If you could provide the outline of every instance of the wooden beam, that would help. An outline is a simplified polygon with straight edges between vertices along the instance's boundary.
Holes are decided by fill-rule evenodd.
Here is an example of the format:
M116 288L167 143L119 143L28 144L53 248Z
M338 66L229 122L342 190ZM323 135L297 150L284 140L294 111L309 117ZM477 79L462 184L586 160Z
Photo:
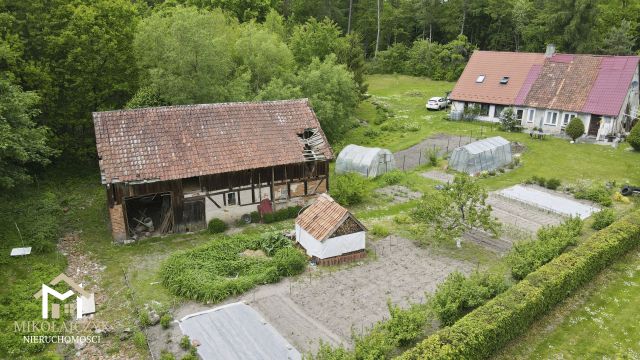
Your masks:
M275 201L274 198L274 190L275 172L273 165L271 168L271 174L270 193L270 197L272 202Z
M214 205L220 209L221 207L211 196L207 195L206 196Z

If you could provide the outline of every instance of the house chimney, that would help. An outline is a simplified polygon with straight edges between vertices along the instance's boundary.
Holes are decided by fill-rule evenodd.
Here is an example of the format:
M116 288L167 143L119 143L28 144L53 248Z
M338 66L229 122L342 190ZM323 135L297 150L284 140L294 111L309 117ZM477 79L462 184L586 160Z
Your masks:
M555 46L553 43L549 43L546 48L545 57L548 58L552 57L555 54L556 50Z

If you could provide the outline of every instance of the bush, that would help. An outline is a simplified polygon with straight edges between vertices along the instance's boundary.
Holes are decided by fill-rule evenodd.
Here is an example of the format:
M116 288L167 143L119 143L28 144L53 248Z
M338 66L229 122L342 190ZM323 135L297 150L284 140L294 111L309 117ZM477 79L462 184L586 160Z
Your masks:
M139 349L143 349L147 348L147 343L146 338L143 332L139 331L136 331L133 335L133 342L135 346Z
M612 199L612 191L604 185L590 184L579 184L573 189L574 197L578 199L582 199L592 201L599 204L603 206L611 206L613 202Z
M612 209L603 209L593 215L594 222L592 223L591 227L596 230L601 230L605 228L611 224L615 221L615 211Z
M586 283L620 256L640 244L640 211L636 211L594 235L571 251L562 255L530 274L523 280L458 321L452 326L438 331L401 356L400 359L470 359L489 358L496 351L513 339L527 331L531 324L547 311L563 300L576 289Z
M504 109L500 115L499 113L500 127L502 131L511 132L516 130L520 126L520 122L515 116L514 111L512 107L507 107L509 108Z
M640 121L638 121L631 130L627 138L627 140L634 150L639 151L640 151Z
M527 184L535 184L540 186L545 187L547 183L547 181L544 177L536 176L535 175L524 182Z
M271 213L263 215L263 222L267 224L270 223L281 221L293 218L296 218L298 214L302 207L298 206L289 207L277 210Z
M191 347L191 341L189 337L190 336L184 335L180 340L179 345L182 349L186 351L190 349Z
M578 138L584 134L585 130L584 124L583 124L582 120L577 117L574 117L569 123L565 129L566 134L574 141Z
M331 192L332 197L339 203L346 206L358 204L364 201L367 191L367 180L358 174L354 173L347 173L347 174L336 176Z
M291 275L303 271L306 264L306 257L294 248L288 247L282 248L276 251L273 257L243 256L243 252L248 249L258 250L261 242L252 235L238 234L233 236L220 238L198 247L183 251L174 253L161 264L160 275L163 285L169 289L173 294L198 301L220 301L230 296L237 295L245 292L257 285L276 282L284 276Z
M379 224L374 224L371 228L370 230L371 234L382 237L384 237L388 236L390 232L389 232L388 228L383 225Z
M505 291L508 287L503 277L495 275L475 273L468 277L457 271L450 274L444 282L439 284L432 300L432 307L435 313L443 324L447 326L451 325L467 313L488 301L488 300Z
M220 233L224 232L227 228L227 224L223 221L217 218L214 218L209 221L208 226L208 231L212 234Z
M167 329L169 328L173 319L171 315L167 313L166 313L162 315L160 319L160 325L163 327L161 328Z
M511 268L512 276L519 281L529 274L559 255L569 246L575 244L582 228L582 221L576 217L568 220L562 224L554 227L544 227L539 230L537 234L537 240L526 242L517 243L509 254L507 260Z
M395 169L393 170L385 173L381 176L381 180L384 184L388 185L392 185L397 184L405 178L406 174L399 170Z
M139 312L138 317L141 327L147 327L151 325L150 316L148 310L144 309L143 309Z
M429 148L425 150L425 157L428 159L429 165L434 166L434 167L438 165L439 156L438 151L439 150L434 147L433 148Z
M260 223L261 219L260 215L258 211L254 211L249 214L251 218L251 223Z
M173 354L166 350L162 350L160 353L160 360L175 360L175 356Z
M307 266L307 257L300 251L292 247L286 247L288 248L283 248L276 251L273 260L275 261L278 273L281 276L290 276L298 274L304 272Z
M291 247L293 245L290 239L286 237L279 231L265 233L259 237L258 244L258 248L264 251L267 256L273 256L277 250L287 247Z
M559 179L555 178L551 178L547 180L546 181L544 186L549 189L554 190L556 190L561 185L561 181Z

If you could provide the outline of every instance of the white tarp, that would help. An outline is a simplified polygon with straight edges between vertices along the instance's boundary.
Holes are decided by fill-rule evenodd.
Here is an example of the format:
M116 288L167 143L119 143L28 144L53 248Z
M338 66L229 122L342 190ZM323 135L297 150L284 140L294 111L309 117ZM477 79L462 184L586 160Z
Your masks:
M273 326L266 322L259 313L246 304L238 302L226 305L210 310L185 316L179 323L181 331L192 340L197 340L200 344L197 348L198 355L204 360L228 360L265 359L302 360L302 355L281 336Z
M566 216L579 216L582 220L588 217L601 210L594 206L590 206L567 198L530 187L520 185L516 185L502 190L498 193L505 197L545 210Z
M360 250L365 249L365 240L366 236L364 231L362 231L350 234L329 238L321 242L316 239L297 224L295 225L296 239L306 251L307 255L316 257L320 259L324 259Z
M392 153L388 149L374 148L369 148L351 144L346 146L339 154L336 160L336 165L335 170L337 174L341 174L351 172L355 172L367 177L372 178L378 176L395 169L395 161Z

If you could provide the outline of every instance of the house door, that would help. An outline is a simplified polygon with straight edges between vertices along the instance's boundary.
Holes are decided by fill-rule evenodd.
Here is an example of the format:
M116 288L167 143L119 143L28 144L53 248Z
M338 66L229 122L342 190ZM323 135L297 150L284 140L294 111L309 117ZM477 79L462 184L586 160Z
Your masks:
M205 204L204 199L190 199L185 201L183 207L183 224L186 232L193 231L197 231L206 228L205 213Z
M591 136L597 136L599 128L600 128L600 123L602 119L602 116L594 115L592 115L590 121L588 131L588 135Z

